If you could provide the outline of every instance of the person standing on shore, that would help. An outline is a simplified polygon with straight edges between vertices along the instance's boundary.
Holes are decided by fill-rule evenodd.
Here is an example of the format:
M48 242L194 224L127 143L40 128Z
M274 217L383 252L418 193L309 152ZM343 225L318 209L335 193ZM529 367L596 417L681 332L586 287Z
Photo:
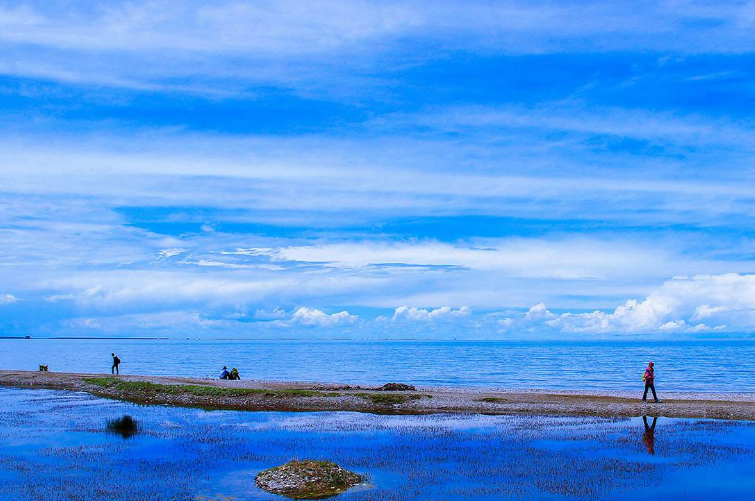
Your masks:
M119 357L114 354L116 353L111 353L111 355L113 359L113 363L111 369L111 374L115 374L119 375L119 365L121 361L120 361Z
M647 396L649 388L651 390L656 403L662 402L658 399L654 385L655 374L654 371L654 364L651 360L646 368L643 377L645 383L645 387L642 399L643 403L647 401Z

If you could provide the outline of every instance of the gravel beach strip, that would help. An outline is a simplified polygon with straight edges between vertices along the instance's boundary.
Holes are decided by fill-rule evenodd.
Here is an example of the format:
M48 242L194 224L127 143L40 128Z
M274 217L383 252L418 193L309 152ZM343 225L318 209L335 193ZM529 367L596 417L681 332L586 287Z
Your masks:
M112 377L108 374L85 374L0 370L0 386L19 388L36 388L87 392L99 396L147 404L262 411L348 411L395 414L468 413L499 414L520 414L622 417L649 415L686 418L707 418L741 420L755 420L755 393L661 393L662 403L644 403L640 401L641 387L635 392L604 392L590 391L570 392L543 390L514 390L473 388L417 387L416 391L381 391L378 386L355 386L346 384L260 381L251 380L231 381L213 379L133 375Z

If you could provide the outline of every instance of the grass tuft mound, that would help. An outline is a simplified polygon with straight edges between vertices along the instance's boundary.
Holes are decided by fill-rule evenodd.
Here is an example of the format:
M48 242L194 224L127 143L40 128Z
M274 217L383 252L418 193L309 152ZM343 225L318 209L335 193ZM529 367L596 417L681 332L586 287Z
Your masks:
M262 471L255 478L256 485L261 489L268 492L285 496L292 499L322 499L334 496L345 491L354 486L363 482L364 478L358 474L347 470L330 461L321 461L307 460L299 461L295 460L280 466Z
M107 423L107 430L111 433L120 435L124 438L129 438L137 434L139 430L139 426L137 421L129 415L125 415L122 417L117 419L109 420Z

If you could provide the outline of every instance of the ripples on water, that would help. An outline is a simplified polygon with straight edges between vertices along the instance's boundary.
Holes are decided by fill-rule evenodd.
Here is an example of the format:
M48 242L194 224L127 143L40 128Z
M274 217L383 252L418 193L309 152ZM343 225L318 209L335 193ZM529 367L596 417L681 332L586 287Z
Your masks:
M33 340L0 340L0 369L37 369L38 364L49 364L52 371L105 372L110 370L110 353L115 350L123 361L123 373L215 377L223 365L239 368L243 377L250 379L339 382L355 384L370 384L396 380L413 384L520 388L614 390L635 390L642 387L641 377L646 363L651 360L656 363L658 390L755 392L755 341L628 342L624 341L589 342L463 341L299 341L245 340L235 341L165 340Z
M0 389L0 499L17 501L110 500L232 500L283 499L259 491L253 484L256 472L297 458L329 459L371 478L372 487L353 490L339 497L347 501L460 500L600 499L605 500L661 499L668 500L750 499L755 489L755 423L660 419L650 437L641 419L618 419L518 416L385 416L349 413L258 413L138 406L77 393ZM139 433L126 439L107 432L107 421L129 413L139 421Z

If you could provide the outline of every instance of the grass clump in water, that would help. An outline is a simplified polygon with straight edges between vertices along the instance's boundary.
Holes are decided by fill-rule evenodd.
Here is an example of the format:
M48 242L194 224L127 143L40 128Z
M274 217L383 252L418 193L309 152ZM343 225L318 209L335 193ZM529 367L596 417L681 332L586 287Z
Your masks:
M125 415L120 418L111 420L108 421L106 427L108 431L113 434L117 434L125 438L129 438L135 435L139 432L139 426L138 421L133 418L129 415Z
M499 397L485 397L475 400L479 402L494 403L500 403L507 402L507 399Z
M299 389L280 389L276 390L245 388L233 388L199 385L170 385L139 381L126 381L111 377L84 378L85 382L104 388L113 389L127 393L159 395L185 395L219 397L238 397L255 395L259 396L280 398L287 397L338 397L339 393Z
M365 480L361 475L347 470L330 461L294 460L281 466L262 471L255 477L255 482L262 490L294 499L322 499L331 497L343 492Z
M368 400L377 405L396 405L405 403L410 401L422 399L423 395L417 394L396 394L388 393L384 394L362 393L357 393L356 396Z

